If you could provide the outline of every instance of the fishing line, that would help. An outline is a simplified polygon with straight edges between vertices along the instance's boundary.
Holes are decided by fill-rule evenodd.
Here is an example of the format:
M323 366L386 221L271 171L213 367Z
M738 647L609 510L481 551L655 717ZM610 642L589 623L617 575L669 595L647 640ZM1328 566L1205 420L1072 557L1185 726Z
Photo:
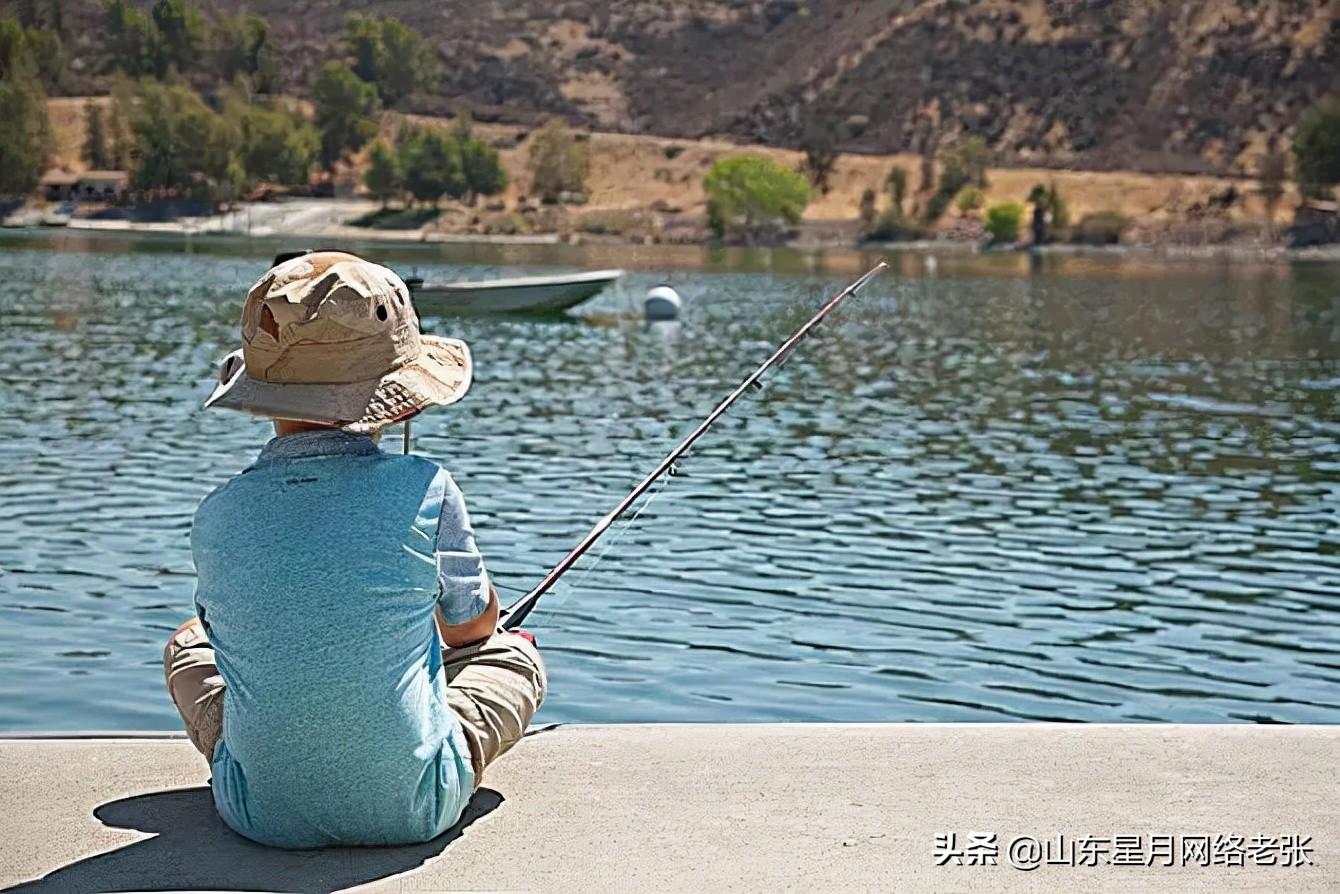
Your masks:
M669 482L666 478L658 486L647 494L646 498L631 516L625 516L621 521L620 527L586 567L579 572L578 577L567 586L554 601L555 606L565 604L571 593L580 588L583 583L595 570L611 550L625 539L631 531L639 529L638 520L656 499L665 491Z
M669 471L673 477L677 462L689 452L695 442L742 396L751 390L762 390L761 379L770 369L783 364L790 358L798 344L815 330L828 314L888 266L882 261L827 302L732 392L724 398L700 424L691 432L608 514L601 518L581 542L551 570L531 591L508 607L501 626L505 629L517 628L538 602L569 569L645 494Z

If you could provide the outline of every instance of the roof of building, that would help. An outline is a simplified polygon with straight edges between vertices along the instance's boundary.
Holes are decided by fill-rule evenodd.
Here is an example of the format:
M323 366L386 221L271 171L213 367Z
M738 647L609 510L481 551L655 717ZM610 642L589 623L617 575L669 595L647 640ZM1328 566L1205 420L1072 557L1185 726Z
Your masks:
M58 170L52 170L44 174L40 181L40 185L45 186L66 186L73 185L79 182L80 178L79 174Z

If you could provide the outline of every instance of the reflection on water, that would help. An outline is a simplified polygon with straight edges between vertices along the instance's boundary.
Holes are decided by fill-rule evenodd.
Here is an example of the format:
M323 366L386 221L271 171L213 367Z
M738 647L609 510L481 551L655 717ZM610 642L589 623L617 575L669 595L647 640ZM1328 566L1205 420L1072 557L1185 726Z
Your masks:
M1026 257L941 259L933 277L913 254L861 296L750 403L703 440L683 470L595 564L584 562L532 618L554 677L548 720L1219 720L1340 722L1340 287L1330 266L1235 268L1050 258L1032 275ZM177 721L161 687L160 644L190 608L189 520L198 498L253 456L267 430L243 416L197 412L217 359L234 341L240 299L265 262L227 244L193 256L102 240L91 253L51 253L39 242L5 242L0 267L0 728L172 728ZM636 273L578 320L426 320L428 328L470 340L479 378L468 400L416 424L417 449L446 461L464 487L505 601L527 588L797 322L869 259L815 259L737 257L750 272L673 273L689 308L678 326L646 326L632 314L656 273ZM608 265L619 260L546 249L460 249L455 262L439 249L379 254L434 278L534 263Z

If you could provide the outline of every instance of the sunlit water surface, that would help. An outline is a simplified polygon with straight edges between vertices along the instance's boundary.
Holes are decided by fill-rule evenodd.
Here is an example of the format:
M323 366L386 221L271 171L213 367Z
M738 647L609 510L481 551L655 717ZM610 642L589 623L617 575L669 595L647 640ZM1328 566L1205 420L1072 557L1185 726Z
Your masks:
M1340 280L1328 266L1235 267L1053 258L1031 273L1024 258L942 261L936 275L917 257L902 260L750 401L705 439L668 488L573 572L531 620L552 670L547 721L1143 720L1340 722ZM105 243L76 254L21 240L0 248L0 729L170 729L178 723L162 686L161 643L191 609L190 517L202 495L251 461L268 430L245 416L198 411L218 357L234 344L241 297L267 264L254 250L193 255ZM714 267L669 275L689 304L681 324L647 326L636 312L656 270L633 274L573 320L424 320L427 330L465 337L474 348L478 379L467 401L416 424L416 450L446 463L464 489L505 601L526 590L805 315L860 267L859 259L807 273L813 262L767 258L732 274ZM508 253L506 265L485 270L421 253L410 258L428 279L516 272L526 254ZM543 249L531 261L592 263Z

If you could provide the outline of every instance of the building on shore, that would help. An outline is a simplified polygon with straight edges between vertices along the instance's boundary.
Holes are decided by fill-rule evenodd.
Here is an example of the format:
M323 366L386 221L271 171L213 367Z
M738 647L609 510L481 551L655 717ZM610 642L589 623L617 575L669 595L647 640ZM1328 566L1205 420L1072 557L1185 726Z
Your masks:
M122 200L129 191L129 175L126 171L104 170L92 170L78 174L54 169L45 174L39 184L47 201L66 201L73 200L111 202Z

